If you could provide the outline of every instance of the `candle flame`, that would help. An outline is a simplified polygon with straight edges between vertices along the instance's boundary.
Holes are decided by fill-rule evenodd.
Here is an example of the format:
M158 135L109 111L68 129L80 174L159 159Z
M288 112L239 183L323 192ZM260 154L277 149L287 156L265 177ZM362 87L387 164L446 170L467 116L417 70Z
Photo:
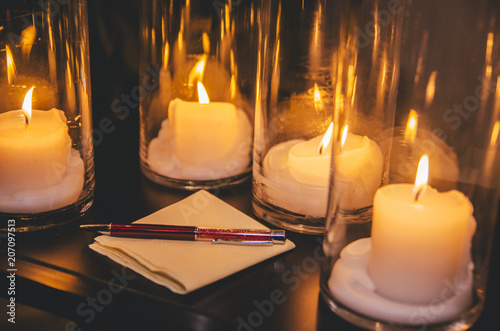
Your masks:
M203 80L206 64L207 54L204 54L196 64L195 64L188 77L188 86L192 87L196 81L199 82Z
M409 112L408 120L407 122L405 131L404 136L405 141L411 144L414 144L415 142L416 135L417 131L418 120L418 116L417 112L413 109Z
M11 85L15 83L17 79L17 74L15 64L14 62L12 53L9 46L7 44L6 46L6 56L7 70L7 74L8 84Z
M414 201L418 201L419 197L424 193L427 187L429 172L429 159L427 155L423 155L420 160L419 162L413 192L414 190Z
M162 65L163 69L167 69L168 65L169 57L170 56L169 51L169 45L168 41L166 41L164 47L163 57L162 61Z
M431 105L434 99L436 86L436 81L437 71L433 71L430 76L429 79L426 89L425 102L425 106L428 107Z
M230 87L230 96L231 100L235 100L236 96L237 88L235 75L234 74L231 76Z
M210 53L210 40L208 34L205 32L203 32L202 35L202 42L204 53L206 54Z
M33 45L35 41L36 35L36 29L34 25L30 25L23 30L21 34L21 39L20 43L22 52L24 57L28 58L30 54ZM49 34L50 39L52 48L53 48L52 34Z
M321 111L323 108L323 103L322 101L320 92L318 87L316 83L314 85L314 104L316 111Z
M319 146L319 154L321 155L323 154L323 150L327 148L331 140L333 129L333 122L331 122L321 142Z
M25 117L26 125L26 129L29 124L31 120L32 110L32 98L33 86L27 93L24 99L24 100L21 111Z
M224 25L226 30L229 31L230 31L231 24L229 23L231 22L230 17L230 13L232 12L230 7L231 3L230 1L229 4L226 4L224 9L225 19L225 23Z
M202 83L200 82L197 83L199 102L201 104L209 104L210 101L209 100L208 95Z

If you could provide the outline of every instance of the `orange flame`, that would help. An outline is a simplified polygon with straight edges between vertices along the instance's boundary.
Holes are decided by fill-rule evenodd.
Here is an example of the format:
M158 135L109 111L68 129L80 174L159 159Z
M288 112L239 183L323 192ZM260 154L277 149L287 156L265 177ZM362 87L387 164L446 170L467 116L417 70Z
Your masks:
M200 82L197 83L198 91L199 103L202 104L208 104L210 103L207 92L206 91L202 83Z
M331 140L333 129L333 121L329 126L319 146L319 154L321 155L323 154L323 150L327 148Z
M404 136L405 141L411 143L409 144L414 144L416 136L418 123L418 115L416 111L412 109L409 114Z
M24 99L24 100L21 111L25 117L26 122L26 126L28 126L31 120L32 112L32 98L33 86L27 93Z
M413 192L414 190L414 201L418 201L419 197L424 193L427 187L429 174L429 159L427 155L423 155L420 160L419 162Z
M10 85L15 84L15 83L17 79L17 73L12 53L9 46L7 44L6 47L6 54L7 70L7 74L8 84Z

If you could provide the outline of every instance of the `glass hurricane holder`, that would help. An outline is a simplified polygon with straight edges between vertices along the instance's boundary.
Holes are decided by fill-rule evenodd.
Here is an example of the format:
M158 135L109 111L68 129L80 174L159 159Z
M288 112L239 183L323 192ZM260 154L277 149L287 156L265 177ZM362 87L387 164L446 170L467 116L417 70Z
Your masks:
M263 8L263 44L260 50L261 62L258 98L256 109L253 178L253 209L255 214L268 222L294 231L306 233L324 233L328 201L329 179L331 171L332 145L327 139L337 140L345 133L345 141L335 168L338 174L336 185L347 193L342 207L345 214L358 222L370 218L373 194L382 183L387 181L389 153L394 122L396 87L398 80L398 63L400 16L389 1L355 3L340 0L326 4L322 1L276 1ZM358 21L349 20L356 9L359 13Z
M85 0L79 0L61 3L51 2L45 3L34 1L9 1L1 3L0 18L0 154L2 160L0 164L0 229L4 231L27 231L43 229L59 225L71 220L85 212L92 205L94 190L94 175L88 37L87 8Z
M229 187L244 182L250 175L254 101L258 24L257 20L258 6L252 1L241 1L165 0L165 1L143 1L140 72L144 82L141 87L140 116L140 155L142 172L149 179L164 186L191 190Z
M479 4L466 1L436 1L409 1L405 15L402 44L401 73L388 185L382 186L374 196L372 223L353 224L343 216L339 207L343 192L331 191L324 244L324 250L328 258L323 265L320 278L322 297L336 314L357 325L374 330L389 328L395 330L465 330L472 326L481 313L485 298L489 263L499 198L500 140L500 9L498 1L484 1Z

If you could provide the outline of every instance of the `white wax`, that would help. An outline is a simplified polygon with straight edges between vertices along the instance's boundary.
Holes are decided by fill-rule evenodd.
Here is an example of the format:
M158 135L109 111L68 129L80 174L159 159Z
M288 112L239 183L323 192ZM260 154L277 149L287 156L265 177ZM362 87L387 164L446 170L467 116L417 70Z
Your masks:
M17 213L21 214L28 213L35 213L53 211L67 206L78 201L84 185L84 178L85 170L84 163L78 151L74 149L69 150L65 161L66 171L59 182L55 185L43 188L16 192L6 192L0 188L0 212L7 213Z
M33 110L30 124L26 126L25 117L20 110L7 112L0 115L0 154L2 158L0 165L0 182L3 190L13 192L43 188L54 185L59 182L65 172L66 154L71 142L67 133L68 128L59 115L59 110L53 109L48 111Z
M442 193L430 187L415 202L412 184L392 184L380 188L375 195L373 207L372 238L372 247L368 270L378 293L390 299L404 303L417 304L428 304L433 300L459 275L470 251L471 237L475 230L471 228L471 220L473 209L472 204L462 193L454 190Z
M262 176L257 168L254 172L254 177L257 181L262 183L266 191L265 195L268 202L272 204L292 212L314 217L325 217L326 213L331 156L331 152L328 148L320 156L318 147L324 135L320 135L307 141L297 139L284 142L273 146L266 155L263 162ZM378 145L368 138L349 133L343 148L336 160L335 184L342 194L341 199L341 207L345 209L357 209L370 206L373 200L373 196L381 182L383 163L382 153Z
M10 111L0 115L0 154L2 158L0 165L0 211L10 213L30 213L47 211L57 209L76 201L82 189L84 172L73 158L71 154L71 142L63 113L55 108L48 111L33 110L30 124L26 126L25 116L19 111ZM46 191L59 186L69 173L77 176L64 190ZM33 192L41 193L44 195L36 198Z
M263 169L254 169L253 174L254 179L261 189L264 190L263 194L267 202L292 212L313 217L323 218L326 214L328 190L328 184L318 186L310 185L296 181L289 171L288 162L289 152L292 147L298 143L305 142L302 140L290 140L272 147L265 156L263 163Z
M331 160L331 147L326 149L320 154L318 149L324 136L320 135L307 141L303 141L296 144L291 147L288 154L288 165L290 173L295 180L301 183L318 186L323 186L327 185L330 176Z
M233 104L222 102L213 102L206 104L196 102L184 101L177 98L170 102L168 111L171 128L170 134L171 138L174 142L174 152L181 162L194 165L219 160L226 157L233 147L233 143L237 137L238 131L237 113L236 108Z
M202 104L174 99L169 106L169 117L163 121L158 137L152 139L148 147L147 162L151 169L161 175L172 178L190 180L212 180L230 177L241 174L249 170L251 153L252 137L252 126L248 117L244 111L236 108L231 103L213 102L206 104Z
M336 157L335 166L335 178L334 189L339 192L339 208L353 210L371 206L373 201L373 196L381 184L383 172L383 155L381 150L377 143L365 136L348 133L347 137L339 155Z
M371 238L363 238L349 244L341 251L340 258L334 265L328 284L330 291L335 300L352 310L376 320L408 325L418 326L449 321L455 318L465 311L472 303L473 277L473 265L470 259L470 254L464 255L464 263L461 269L461 273L447 284L445 289L434 294L434 299L429 304L414 304L392 300L377 293L375 284L368 273L368 262L372 245ZM475 220L471 218L468 222L475 225Z

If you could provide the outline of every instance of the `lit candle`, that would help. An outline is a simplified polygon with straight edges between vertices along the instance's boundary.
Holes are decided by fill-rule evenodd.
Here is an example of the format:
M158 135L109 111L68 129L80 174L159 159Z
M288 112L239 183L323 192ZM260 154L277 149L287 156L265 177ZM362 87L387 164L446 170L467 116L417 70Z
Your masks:
M272 147L264 158L263 169L264 176L267 180L259 178L269 189L269 202L289 211L315 217L324 217L326 213L327 198L331 161L331 149L329 145L332 129L332 124L326 133L306 141L302 140L290 140ZM382 153L378 145L367 137L348 133L346 128L344 132L343 146L336 160L335 168L336 184L344 186L342 190L345 194L342 199L342 208L349 209L356 209L370 206L373 200L373 196L381 182L383 162Z
M63 207L77 200L83 185L83 163L79 156L72 156L71 142L63 113L59 110L53 108L49 111L31 110L31 90L27 93L21 110L10 111L0 114L0 154L2 158L0 165L0 211L10 213L27 213L48 211Z
M246 114L231 103L221 102L210 102L203 85L198 81L199 102L186 101L176 98L169 103L168 118L163 121L158 137L152 140L148 148L148 163L152 169L160 174L173 178L197 180L210 180L229 177L243 173L248 170L250 163L252 132L252 127Z
M291 147L288 154L288 164L291 175L296 181L307 184L319 186L326 186L328 182L329 178L331 162L331 149L329 147L333 129L333 123L331 123L325 134L303 142L298 143Z
M373 206L373 215L371 251L368 266L368 272L375 285L375 291L386 298L400 302L414 304L429 304L434 300L442 300L454 295L453 290L447 292L449 284L455 284L457 279L463 271L469 261L470 252L468 252L475 222L471 222L473 209L472 204L462 193L455 190L442 193L427 186L428 170L428 162L425 156L419 165L419 173L423 169L423 181L419 175L414 185L406 184L392 184L380 188L375 195Z
M340 152L337 156L335 162L335 180L334 189L340 191L339 204L340 208L352 210L367 207L372 205L374 194L380 186L382 181L383 165L383 155L381 150L377 143L367 137L349 133L347 124L343 130L342 145Z
M214 102L210 103L202 84L198 82L198 86L199 102L192 102L175 99L170 103L168 112L172 129L170 133L174 142L175 154L181 162L192 164L204 163L218 160L225 157L232 150L232 142L234 142L237 135L237 113L236 108L233 104L222 102Z
M457 155L439 136L439 130L430 131L423 128L418 128L419 115L413 108L409 113L405 127L395 127L395 135L392 140L391 156L390 163L390 179L394 182L411 182L416 172L419 161L422 155L426 154L429 158L429 182L436 180L440 181L441 185L445 182L451 184L446 189L453 189L452 183L457 182L459 173Z

